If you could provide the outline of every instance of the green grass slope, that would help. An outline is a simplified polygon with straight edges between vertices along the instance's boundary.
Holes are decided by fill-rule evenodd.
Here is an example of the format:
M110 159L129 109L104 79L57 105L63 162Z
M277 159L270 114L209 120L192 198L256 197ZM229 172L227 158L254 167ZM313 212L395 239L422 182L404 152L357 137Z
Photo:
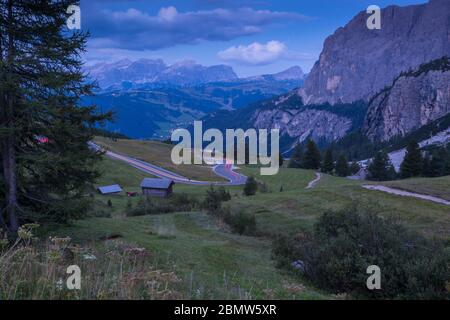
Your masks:
M111 151L131 156L137 159L139 159L164 168L177 173L194 180L219 181L224 181L224 179L219 177L212 172L211 166L205 165L190 165L186 164L178 165L173 164L171 160L171 153L173 146L162 142L154 141L146 141L122 139L114 140L102 137L96 137L94 141L99 145Z
M338 209L355 202L372 207L381 214L397 217L411 228L430 236L448 239L450 238L450 210L448 206L424 200L387 194L383 192L367 190L360 186L367 183L367 181L356 181L322 174L322 178L313 189L305 189L307 182L314 178L314 172L300 169L281 169L279 174L274 176L259 176L259 170L252 168L244 168L243 173L248 175L252 174L261 181L265 181L271 191L270 193L258 193L250 198L242 197L233 199L231 206L238 208L244 208L248 211L253 212L257 215L257 221L261 229L268 233L291 232L310 229L319 215L330 209ZM435 195L448 192L447 179L440 184L434 184L434 180L429 182L431 192ZM283 192L278 191L283 184Z

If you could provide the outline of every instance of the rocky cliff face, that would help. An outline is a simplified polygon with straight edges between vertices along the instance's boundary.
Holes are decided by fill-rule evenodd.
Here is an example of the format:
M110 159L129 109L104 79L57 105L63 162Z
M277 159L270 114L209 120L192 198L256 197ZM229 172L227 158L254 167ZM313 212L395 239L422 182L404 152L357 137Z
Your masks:
M417 72L410 72L402 75L395 80L392 86L383 91L374 97L369 106L363 128L364 133L372 140L385 141L397 136L402 136L447 114L450 113L450 59L440 59L430 64L422 65Z
M362 99L367 100L374 94L393 81L395 77L403 71L415 68L421 64L450 54L450 0L431 0L426 4L402 7L390 6L382 10L381 19L381 30L369 30L366 26L366 21L369 16L366 12L361 12L348 23L345 27L337 29L335 33L326 39L322 53L305 82L304 88L300 89L299 93L306 104L350 102Z
M255 112L251 120L257 129L268 128L280 129L280 136L292 138L296 143L300 143L310 138L316 141L330 142L343 137L349 131L352 126L352 121L348 118L339 116L333 113L323 110L310 109L302 111L291 109L284 110L280 109L273 109L271 110L263 110Z
M231 116L232 121L221 121L222 125L233 126L244 118L246 127L267 128L279 128L283 137L291 137L290 144L309 138L322 142L331 142L343 137L352 130L359 129L373 140L388 140L393 137L405 134L449 113L450 109L449 70L435 66L437 61L445 56L450 56L450 0L431 0L426 4L403 7L391 6L382 10L381 19L381 30L369 30L365 24L369 15L365 12L360 13L344 27L339 29L325 41L323 50L318 60L304 83L304 87L275 99L270 100ZM217 123L217 119L211 123Z

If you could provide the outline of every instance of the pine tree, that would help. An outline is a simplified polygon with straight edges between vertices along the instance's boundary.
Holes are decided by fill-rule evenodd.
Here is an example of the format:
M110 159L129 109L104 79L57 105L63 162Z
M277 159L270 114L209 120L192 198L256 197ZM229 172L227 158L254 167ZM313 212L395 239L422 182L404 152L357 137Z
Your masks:
M347 160L344 154L341 154L338 158L336 165L336 174L339 176L344 177L349 175L349 168Z
M92 85L87 84L81 70L82 64L80 54L84 51L87 37L86 33L66 31L67 7L78 2L70 0L50 1L20 0L22 1L0 0L0 137L2 181L6 206L5 215L0 217L6 226L11 237L15 237L21 220L26 217L35 220L44 216L59 222L78 216L87 206L87 199L81 199L87 188L100 174L94 169L94 162L100 159L100 155L90 149L87 143L93 138L90 129L110 116L95 114L95 107L77 107L80 97L91 94Z
M376 155L369 165L368 170L369 173L368 177L370 180L383 181L390 180L392 177L392 169L395 173L395 171L391 164L388 156L386 152L380 151Z
M449 160L450 156L446 149L443 147L439 147L433 154L433 155L430 166L431 168L431 176L436 177L443 176L447 174L447 169L446 167Z
M245 182L243 193L244 191L244 195L249 196L256 194L257 189L258 187L256 179L252 176L250 176L249 178L248 176L246 183Z
M300 144L297 144L294 149L289 161L288 166L290 168L300 168L301 166L302 152L302 148Z
M322 161L321 171L325 173L332 173L334 169L334 166L332 149L327 149L323 162Z
M418 176L422 173L423 160L421 152L418 143L413 141L408 144L405 157L401 165L400 171L402 178L406 178Z
M450 175L450 154L449 157L446 159L444 167L444 173L443 173L446 177L446 175Z
M359 162L353 161L350 166L350 174L354 175L358 173L359 172L361 168L359 164L357 163Z
M301 167L307 169L319 169L321 160L321 157L320 152L316 145L314 141L310 139L307 143L306 150L303 156L302 163Z
M429 153L426 153L425 157L424 155L422 170L422 176L427 177L432 177L433 175L431 165L431 157Z

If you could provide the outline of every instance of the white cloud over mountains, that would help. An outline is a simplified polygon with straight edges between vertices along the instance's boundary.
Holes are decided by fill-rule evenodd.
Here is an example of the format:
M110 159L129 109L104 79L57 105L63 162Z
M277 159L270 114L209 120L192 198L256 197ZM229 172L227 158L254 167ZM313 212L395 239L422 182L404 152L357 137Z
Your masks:
M287 46L279 41L273 40L263 44L256 42L246 45L233 46L218 53L219 58L227 62L233 62L250 65L262 65L269 64L283 58L285 58L289 55Z

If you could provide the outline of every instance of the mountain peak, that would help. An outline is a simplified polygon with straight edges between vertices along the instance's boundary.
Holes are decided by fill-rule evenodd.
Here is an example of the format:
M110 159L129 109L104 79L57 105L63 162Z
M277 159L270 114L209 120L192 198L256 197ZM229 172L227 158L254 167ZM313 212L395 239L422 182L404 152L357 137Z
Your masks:
M273 74L273 77L277 80L290 80L301 79L304 77L304 73L301 67L299 66L293 66L283 71Z

